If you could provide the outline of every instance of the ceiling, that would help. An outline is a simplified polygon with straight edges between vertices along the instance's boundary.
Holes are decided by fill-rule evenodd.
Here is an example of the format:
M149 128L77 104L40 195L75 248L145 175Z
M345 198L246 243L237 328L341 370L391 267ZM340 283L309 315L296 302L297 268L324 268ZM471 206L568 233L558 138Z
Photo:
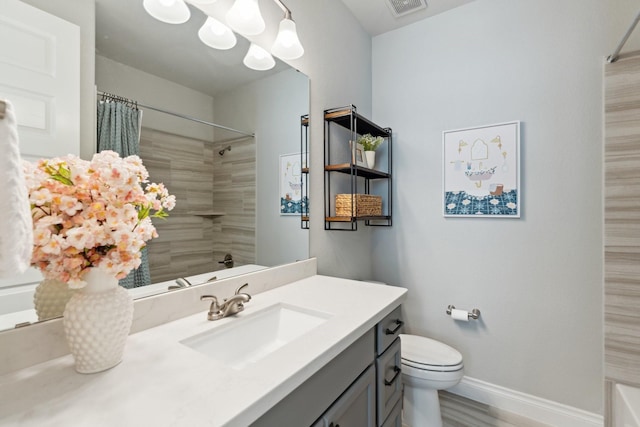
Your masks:
M392 13L390 7L387 3L387 0L341 0L353 14L363 27L372 37L413 23L447 11L471 2L472 0L426 0L427 4L427 8L396 18Z
M286 64L276 59L276 67L268 71L254 71L241 64L250 42L238 35L238 44L233 49L222 51L210 48L200 41L196 33L207 17L201 10L190 5L191 17L188 22L178 25L165 24L148 15L142 5L142 0L96 0L96 54L180 84L212 96L289 68ZM427 0L427 8L398 18L393 16L385 0L341 0L352 12L368 33L373 36L404 26L468 3L474 0ZM231 0L217 3L218 7L229 7Z

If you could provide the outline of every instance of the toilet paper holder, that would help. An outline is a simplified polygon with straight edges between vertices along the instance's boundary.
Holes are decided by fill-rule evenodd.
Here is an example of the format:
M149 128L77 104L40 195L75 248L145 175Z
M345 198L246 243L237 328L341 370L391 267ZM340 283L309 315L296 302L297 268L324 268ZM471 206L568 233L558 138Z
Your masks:
M474 308L474 309L467 313L468 317L468 319L472 319L477 320L480 316L480 310L476 308ZM452 314L452 310L455 309L455 305L449 305L446 311L447 315L451 315Z

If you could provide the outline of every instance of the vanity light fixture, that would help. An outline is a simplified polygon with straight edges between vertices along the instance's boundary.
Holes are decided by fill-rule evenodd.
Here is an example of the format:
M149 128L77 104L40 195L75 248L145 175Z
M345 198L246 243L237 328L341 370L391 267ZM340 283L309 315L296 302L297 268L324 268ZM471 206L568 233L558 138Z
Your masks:
M288 60L300 58L304 54L304 50L299 40L296 29L296 24L291 18L291 12L286 8L284 19L280 22L278 34L271 49L272 53L282 59Z
M275 66L275 61L273 57L264 49L256 44L252 43L251 44L247 53L242 62L249 68L260 71L269 70Z
M190 16L190 11L184 0L143 0L143 8L153 17L163 22L171 24L181 24L189 20Z
M237 40L233 31L248 36L257 35L263 32L265 28L265 23L260 11L258 0L235 0L232 6L226 14L226 19L228 26L212 17L208 17L205 23L197 33L202 42L213 48L224 50L232 48L236 44ZM290 60L299 58L305 53L297 34L296 25L292 19L291 12L280 0L273 0L284 12L284 17L279 25L279 31L271 49L272 53L282 59ZM184 0L143 0L143 6L150 15L163 22L174 24L185 23L190 17L190 11ZM251 43L249 50L244 58L243 63L248 67L255 70L267 70L275 67L275 61L269 52L255 44ZM199 4L211 4L218 0L189 0L190 3Z
M226 15L227 22L232 29L237 32L244 35L259 35L265 30L265 23L260 11L258 0L235 0L233 5Z
M198 32L198 36L202 42L211 47L216 49L225 50L229 49L235 46L237 42L236 36L231 30L231 29L221 22L214 18L209 16Z

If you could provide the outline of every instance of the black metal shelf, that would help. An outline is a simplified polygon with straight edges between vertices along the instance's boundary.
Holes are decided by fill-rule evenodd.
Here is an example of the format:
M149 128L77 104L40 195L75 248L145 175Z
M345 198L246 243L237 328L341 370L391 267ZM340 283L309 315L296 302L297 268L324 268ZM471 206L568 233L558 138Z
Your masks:
M301 115L301 169L303 176L303 181L301 197L302 198L301 209L301 229L309 229L309 197L308 199L309 190L309 114Z
M328 121L333 122L347 129L352 130L352 119L357 120L357 131L360 135L369 133L373 136L381 136L386 138L391 136L391 128L382 128L356 112L356 106L350 106L327 110L325 110L325 120Z
M326 217L325 220L329 222L351 222L363 220L368 221L373 221L382 220L384 221L392 219L390 218L392 217L383 215L384 216L357 216L353 217L349 216L342 216Z
M392 176L388 173L351 164L352 163L342 163L344 164L329 165L325 165L325 171L329 171L338 172L346 174L354 174L361 177L368 179L386 179Z
M357 113L357 108L353 105L343 107L325 110L324 114L325 126L324 166L325 206L325 230L346 230L353 231L357 230L359 221L368 226L392 226L392 128L384 128ZM387 139L385 144L387 164L383 171L365 167L355 164L356 150L355 144L351 144L351 161L344 162L344 149L337 148L338 154L332 154L332 125L337 125L349 131L349 138L339 137L339 144L349 144L349 141L356 141L358 135L369 134ZM372 190L377 189L377 193L383 197L383 214L378 216L336 216L335 201L336 192L331 189L341 182L337 181L332 184L334 173L342 175L348 175L349 189L346 193L355 194L373 194ZM346 187L343 180L341 189Z

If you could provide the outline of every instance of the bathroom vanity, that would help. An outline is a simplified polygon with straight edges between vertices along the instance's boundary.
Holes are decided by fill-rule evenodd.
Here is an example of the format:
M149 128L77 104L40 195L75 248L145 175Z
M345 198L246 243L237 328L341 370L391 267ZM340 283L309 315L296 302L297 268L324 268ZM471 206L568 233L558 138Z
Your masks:
M406 295L406 289L316 275L311 276L255 294L242 313L216 321L207 321L207 302L200 302L197 313L132 334L128 339L123 362L114 368L98 374L84 375L75 373L71 355L63 356L0 376L0 420L11 425L24 426L84 425L101 426L123 425L194 426L303 425L328 426L340 419L366 419L357 425L399 426L401 386L399 343L395 338L402 328L398 309ZM243 277L257 289L267 285L257 283L269 270ZM203 293L211 290L192 288L174 293ZM162 305L147 303L145 309ZM152 298L173 297L169 294ZM217 295L227 298L228 292Z
M263 427L291 425L312 425L312 427L327 427L343 425L365 427L401 427L402 388L400 342L399 336L403 329L403 323L399 305L356 341L255 422L251 426L256 427ZM314 422L319 414L323 414Z

